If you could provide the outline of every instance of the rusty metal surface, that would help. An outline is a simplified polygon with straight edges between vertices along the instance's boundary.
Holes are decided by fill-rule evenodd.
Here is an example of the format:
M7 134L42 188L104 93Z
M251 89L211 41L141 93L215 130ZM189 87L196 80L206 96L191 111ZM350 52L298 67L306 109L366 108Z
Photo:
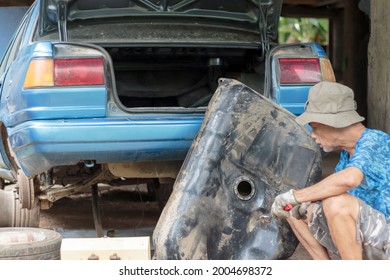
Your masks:
M153 235L156 259L286 259L293 254L298 242L286 221L274 219L270 216L270 208L275 196L291 187L302 188L319 180L321 176L321 155L318 147L305 129L296 123L292 114L235 80L221 79L219 86L210 104L199 134L193 143L175 183L173 192L158 222Z

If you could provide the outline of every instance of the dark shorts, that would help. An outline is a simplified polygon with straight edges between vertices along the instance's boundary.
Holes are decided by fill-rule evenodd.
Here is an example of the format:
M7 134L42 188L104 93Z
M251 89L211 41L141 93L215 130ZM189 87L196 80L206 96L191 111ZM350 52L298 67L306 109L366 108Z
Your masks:
M356 237L358 242L362 244L363 250L363 259L379 259L386 260L390 259L390 220L386 221L385 216L359 199L360 212L356 224L357 232ZM314 206L310 222L309 223L309 228L317 241L329 251L337 256L340 256L331 238L326 218L323 213L322 204L317 202Z

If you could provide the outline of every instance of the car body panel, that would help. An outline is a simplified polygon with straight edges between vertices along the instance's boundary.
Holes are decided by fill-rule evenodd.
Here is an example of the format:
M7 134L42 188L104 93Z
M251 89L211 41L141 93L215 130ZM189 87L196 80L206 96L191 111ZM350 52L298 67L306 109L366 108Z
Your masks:
M63 119L101 117L106 117L107 91L105 87L91 87L87 88L83 88L70 90L61 88L55 89L41 89L37 92L33 90L27 90L23 91L23 98L18 100L23 100L23 104L17 100L10 100L7 105L12 106L12 112L9 112L7 125L14 126L27 121L43 119Z
M309 90L312 86L304 85L299 85L294 87L288 87L280 86L276 94L276 99L278 104L279 104L289 111L298 116L304 112L304 106L307 100Z
M105 86L73 87L47 87L27 89L23 89L23 86L29 63L32 59L43 59L56 57L54 53L56 47L50 42L39 42L30 44L25 48L22 49L11 67L2 87L2 94L1 113L3 121L6 126L13 127L23 122L32 120L41 119L85 118L98 117L105 117L107 104L107 89ZM16 71L18 75L14 74Z
M26 175L31 176L41 173L54 166L76 164L81 161L90 160L99 163L144 161L183 160L192 142L198 131L203 119L203 115L196 115L179 118L175 116L136 116L125 118L96 119L39 121L29 121L9 130L10 143Z
M285 259L292 255L298 242L286 221L279 219L272 219L270 212L272 203L276 195L291 188L301 188L319 181L321 174L321 156L319 148L306 130L295 122L295 116L236 80L221 79L219 87L211 102L199 133L192 145L174 185L173 191L154 231L155 257L159 259Z

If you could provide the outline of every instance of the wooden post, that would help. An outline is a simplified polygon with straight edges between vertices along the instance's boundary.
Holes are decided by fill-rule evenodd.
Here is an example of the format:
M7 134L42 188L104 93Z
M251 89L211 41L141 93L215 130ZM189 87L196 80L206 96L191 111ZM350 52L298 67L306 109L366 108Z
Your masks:
M369 34L369 17L360 10L358 6L358 1L344 1L344 57L343 64L344 66L343 83L353 89L355 94L355 99L357 103L359 114L365 117L367 116L367 103L366 99L367 95L367 58Z
M390 134L390 46L390 1L386 0L376 0L371 2L371 37L369 42L368 57L368 126L374 128L380 129Z

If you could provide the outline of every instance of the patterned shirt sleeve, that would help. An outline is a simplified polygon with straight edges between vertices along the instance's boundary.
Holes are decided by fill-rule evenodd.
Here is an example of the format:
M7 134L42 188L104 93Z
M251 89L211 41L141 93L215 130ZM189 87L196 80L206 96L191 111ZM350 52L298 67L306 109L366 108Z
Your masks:
M354 154L351 158L348 157L348 153L346 151L342 151L340 155L340 160L335 169L336 172L349 167L355 167L362 171L364 175L364 178L361 184L357 187L347 192L360 198L375 209L385 214L387 219L390 215L390 136L387 134L378 130L366 129L362 136L357 143Z
M388 162L389 150L388 146L389 142L385 146L386 143L381 135L376 133L367 133L357 144L354 155L350 159L346 166L347 167L353 166L361 170L365 177L365 186L361 186L370 189L377 188L378 184L382 184L388 181L389 171L390 166L386 166L386 162Z

